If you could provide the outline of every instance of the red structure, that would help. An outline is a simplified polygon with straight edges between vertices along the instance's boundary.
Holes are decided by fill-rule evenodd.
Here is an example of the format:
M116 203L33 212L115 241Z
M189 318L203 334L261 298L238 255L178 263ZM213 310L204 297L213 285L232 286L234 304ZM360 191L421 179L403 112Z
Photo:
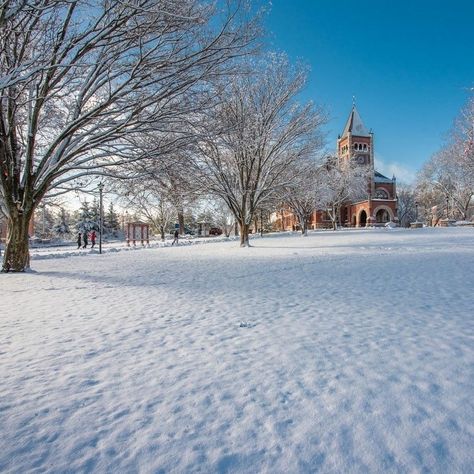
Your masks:
M149 225L141 222L126 223L126 236L127 246L130 246L130 240L135 247L137 241L140 241L142 246L146 244L149 245Z
M376 171L374 165L374 134L366 129L354 104L342 135L337 142L338 157L341 163L347 160L355 160L360 166L366 166L370 168L370 177L368 185L368 195L366 200L348 203L341 209L341 225L359 227L383 225L390 221L398 223L397 209L396 182L395 177L389 178Z
M374 133L366 129L354 104L342 134L337 141L337 155L339 165L353 159L360 166L369 166L369 180L367 190L367 198L357 202L347 202L341 208L339 220L339 225L350 227L383 226L390 221L398 224L397 207L396 184L395 177L389 178L376 171L374 165ZM296 218L289 209L284 207L275 214L276 227L282 230L297 230L298 223ZM310 222L310 228L314 229L321 228L328 228L332 227L331 220L325 211L315 209Z

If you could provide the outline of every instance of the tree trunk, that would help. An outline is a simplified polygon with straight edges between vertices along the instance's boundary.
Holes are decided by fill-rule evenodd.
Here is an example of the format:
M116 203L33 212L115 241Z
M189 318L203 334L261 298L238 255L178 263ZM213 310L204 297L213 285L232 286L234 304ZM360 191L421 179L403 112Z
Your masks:
M307 236L308 234L308 223L306 219L303 219L302 234L303 236Z
M183 209L181 209L178 212L179 235L184 235L185 233L184 217L184 213Z
M16 272L22 272L29 268L30 260L28 234L30 218L31 218L32 214L18 214L7 220L7 234L6 243L3 261L2 271L7 272L11 271Z
M165 240L165 231L164 226L160 226L161 241L164 242Z
M249 240L249 225L247 224L240 223L240 246L243 247L250 247Z

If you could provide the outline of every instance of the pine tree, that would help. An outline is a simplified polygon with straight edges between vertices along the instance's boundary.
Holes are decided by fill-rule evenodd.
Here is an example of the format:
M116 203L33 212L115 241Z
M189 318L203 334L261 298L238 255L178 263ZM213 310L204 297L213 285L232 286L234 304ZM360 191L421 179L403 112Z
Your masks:
M90 207L90 215L91 221L95 223L95 225L92 230L99 231L100 217L100 208L99 203L96 197L94 197L93 201Z
M70 230L69 226L70 216L68 212L63 208L61 207L55 224L53 228L55 234L60 237L63 238L70 234Z
M76 230L81 233L88 232L92 230L98 230L98 224L93 218L91 210L87 201L84 201L81 206L76 224Z
M118 237L120 229L120 225L117 213L115 212L112 201L109 205L108 211L104 217L104 232L110 236L114 237Z

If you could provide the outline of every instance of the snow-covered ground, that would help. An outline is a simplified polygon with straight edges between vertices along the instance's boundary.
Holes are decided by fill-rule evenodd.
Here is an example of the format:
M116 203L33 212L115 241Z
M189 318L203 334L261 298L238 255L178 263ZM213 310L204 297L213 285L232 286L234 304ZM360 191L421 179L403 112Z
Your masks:
M233 242L90 254L86 257L32 259L34 273L0 275L0 472L222 473L397 472L472 473L474 461L474 228L316 232L307 236L269 236L253 241L254 248L241 249Z

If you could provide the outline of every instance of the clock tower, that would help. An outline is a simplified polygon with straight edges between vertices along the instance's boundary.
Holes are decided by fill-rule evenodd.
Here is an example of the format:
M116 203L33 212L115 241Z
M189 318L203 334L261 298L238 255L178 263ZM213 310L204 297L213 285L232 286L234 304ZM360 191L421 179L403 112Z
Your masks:
M352 165L363 167L367 170L367 192L365 196L359 196L353 199L349 199L340 206L337 218L337 225L348 227L373 227L398 224L396 182L395 177L390 178L383 175L374 168L374 133L366 128L356 108L354 103L342 133L337 139L337 165L341 167L348 162ZM314 229L332 227L333 223L326 209L315 209L309 227ZM282 208L281 213L274 221L279 222L278 227L283 230L295 230L298 226L297 220L292 211ZM332 166L335 161L330 161Z
M337 155L339 165L349 162L358 166L368 167L369 175L366 200L355 202L350 202L341 209L341 225L361 227L377 225L382 225L389 221L398 222L397 213L396 181L394 177L390 178L384 176L375 170L374 159L374 134L366 128L354 103L342 133L337 140Z
M337 152L339 163L340 164L350 161L359 165L369 167L373 176L374 168L374 158L373 147L374 137L372 131L368 131L363 122L354 104L342 133L338 139L337 144ZM374 192L373 182L371 182L370 189L370 193Z

